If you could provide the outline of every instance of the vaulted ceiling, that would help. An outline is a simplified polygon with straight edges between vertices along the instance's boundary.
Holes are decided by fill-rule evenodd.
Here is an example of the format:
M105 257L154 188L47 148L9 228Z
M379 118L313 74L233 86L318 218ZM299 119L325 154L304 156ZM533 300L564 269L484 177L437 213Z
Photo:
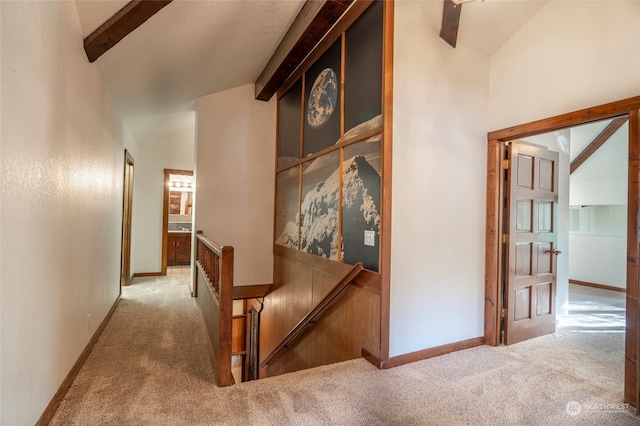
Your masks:
M168 105L175 107L207 94L254 82L259 75L303 5L304 0L202 1L174 0L94 62L115 99L125 114L153 109ZM84 38L90 34L104 22L126 5L128 1L77 0L76 4Z
M305 0L173 0L95 61L94 63L131 128L145 128L150 126L135 123L136 117L154 115L166 123L166 111L193 110L195 100L208 94L256 82L278 46L305 4ZM463 4L457 43L491 56L546 4L547 0L483 0ZM128 0L75 0L84 39L129 4ZM440 16L425 16L425 23L438 33L442 24ZM351 1L331 0L348 5ZM139 122L148 123L146 116Z

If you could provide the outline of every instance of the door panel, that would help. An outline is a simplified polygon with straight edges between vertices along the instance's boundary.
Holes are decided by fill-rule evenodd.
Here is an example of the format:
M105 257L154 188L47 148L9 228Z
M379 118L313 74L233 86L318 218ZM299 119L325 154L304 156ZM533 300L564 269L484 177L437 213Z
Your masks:
M557 171L559 154L542 147L519 142L511 142L508 148L509 164L507 183L506 230L508 234L506 249L504 300L505 315L504 324L504 343L508 345L555 331L556 260L557 230L558 175Z

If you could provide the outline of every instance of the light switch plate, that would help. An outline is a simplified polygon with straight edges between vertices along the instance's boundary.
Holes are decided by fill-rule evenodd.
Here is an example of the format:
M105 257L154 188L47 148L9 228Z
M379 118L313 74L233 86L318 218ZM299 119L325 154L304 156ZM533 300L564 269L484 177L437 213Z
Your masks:
M364 245L367 246L375 246L375 232L371 230L365 230L364 233Z

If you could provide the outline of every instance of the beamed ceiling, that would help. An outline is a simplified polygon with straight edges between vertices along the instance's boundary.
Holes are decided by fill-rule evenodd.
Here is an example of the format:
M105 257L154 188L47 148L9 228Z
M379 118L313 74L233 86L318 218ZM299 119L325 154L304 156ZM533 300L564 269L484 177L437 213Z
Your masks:
M193 108L193 102L204 95L256 82L256 93L260 99L267 99L276 88L268 79L270 74L284 74L295 65L288 64L281 70L271 59L301 61L305 56L303 52L317 43L318 30L304 32L306 27L295 27L287 34L296 19L307 26L320 11L334 20L353 2L349 0L314 0L305 5L305 0L237 0L231 1L209 0L199 1L175 0L168 1L137 23L131 24L131 32L101 55L91 58L124 115L146 114L168 109L176 110ZM486 0L461 4L457 44L491 55L548 2L546 1ZM113 21L124 8L133 7L128 1L112 0L75 0L84 38L88 37L109 20ZM435 13L425 17L425 24L438 34L442 24L442 15ZM433 1L434 8L443 8L443 2ZM325 30L330 22L325 22L316 27ZM278 48L281 42L286 49ZM266 85L268 90L260 94Z

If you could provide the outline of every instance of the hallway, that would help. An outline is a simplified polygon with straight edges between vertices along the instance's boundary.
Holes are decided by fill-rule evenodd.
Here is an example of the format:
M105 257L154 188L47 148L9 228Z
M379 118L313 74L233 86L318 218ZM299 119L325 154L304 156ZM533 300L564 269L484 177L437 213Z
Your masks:
M588 356L580 339L596 339L589 343L594 348L612 345L597 345L603 333L572 333L567 330L510 347L479 347L387 370L378 370L362 359L223 388L216 388L197 308L188 291L188 274L173 273L166 277L136 278L131 286L123 289L122 299L110 322L52 421L51 425L208 424L398 424L430 424L447 425L470 424L582 424L635 425L638 420L618 406L621 390L607 385L596 350ZM571 401L578 401L582 410L574 417L567 414L566 405Z

